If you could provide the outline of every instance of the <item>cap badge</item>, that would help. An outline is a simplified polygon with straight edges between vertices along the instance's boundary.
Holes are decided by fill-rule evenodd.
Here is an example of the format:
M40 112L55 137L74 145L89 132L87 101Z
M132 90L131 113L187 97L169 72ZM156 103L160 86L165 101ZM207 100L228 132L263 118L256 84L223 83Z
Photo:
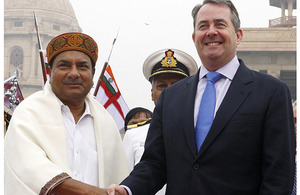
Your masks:
M170 68L172 67L176 67L177 63L177 62L176 58L173 57L174 53L174 51L173 51L169 49L169 50L165 52L165 56L166 55L162 60L161 63L163 68L164 67Z

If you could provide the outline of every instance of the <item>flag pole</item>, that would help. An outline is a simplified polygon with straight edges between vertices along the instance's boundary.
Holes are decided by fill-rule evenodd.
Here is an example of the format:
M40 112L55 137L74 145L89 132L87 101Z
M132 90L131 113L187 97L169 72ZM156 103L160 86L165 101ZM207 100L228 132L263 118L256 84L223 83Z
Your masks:
M112 45L107 61L105 62L100 75L98 80L97 85L94 92L94 96L96 96L98 92L100 85L106 69L108 65L110 57L111 57L112 51L115 43L117 39L119 33L119 29L118 28L117 34L113 41Z
M38 27L38 23L35 12L33 12L34 16L35 26L37 35L39 50L40 57L42 69L43 78L44 84L45 84L47 80L46 71L44 57L42 49L42 47L39 31Z

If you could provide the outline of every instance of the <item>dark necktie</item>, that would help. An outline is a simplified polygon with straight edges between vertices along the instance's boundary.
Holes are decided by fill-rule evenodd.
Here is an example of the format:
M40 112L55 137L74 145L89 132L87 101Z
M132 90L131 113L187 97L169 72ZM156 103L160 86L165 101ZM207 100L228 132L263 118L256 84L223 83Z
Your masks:
M210 72L206 74L207 82L205 90L202 96L196 126L196 132L195 130L196 135L197 151L199 152L200 148L206 137L212 124L214 116L215 105L216 101L216 93L214 83L222 77L222 75L216 72Z

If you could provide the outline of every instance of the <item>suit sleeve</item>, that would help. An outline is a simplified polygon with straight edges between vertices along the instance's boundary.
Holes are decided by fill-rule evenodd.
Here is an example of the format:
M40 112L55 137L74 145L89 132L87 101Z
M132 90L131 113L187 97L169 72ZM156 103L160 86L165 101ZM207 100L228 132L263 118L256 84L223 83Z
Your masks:
M294 179L295 165L295 135L293 115L291 100L289 91L286 85L282 84L281 86L277 87L273 94L266 113L263 130L264 140L262 144L262 182L259 193L260 195L267 194L272 194L276 195L283 194L291 194Z

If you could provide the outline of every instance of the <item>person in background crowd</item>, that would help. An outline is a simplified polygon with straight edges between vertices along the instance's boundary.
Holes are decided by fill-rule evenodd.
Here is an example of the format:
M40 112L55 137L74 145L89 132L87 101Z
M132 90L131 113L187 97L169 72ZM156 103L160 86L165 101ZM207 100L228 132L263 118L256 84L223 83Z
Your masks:
M124 120L124 128L121 129L120 132L122 139L124 138L124 133L125 135L126 131L131 129L134 128L150 123L152 116L152 112L147 109L141 107L137 107L132 109L127 113L127 114Z
M296 99L293 103L293 113L294 119L295 129L296 141L297 139L297 101Z
M297 100L295 100L292 105L293 105L293 111L294 121L295 129L296 145L296 149L297 147ZM297 149L296 151L295 160L295 170L294 183L293 190L291 195L296 195L297 193L297 161L296 157L297 153Z
M150 123L150 121L152 117L152 112L149 110L145 108L140 107L136 107L136 108L131 109L127 114L125 118L124 125L124 127L125 131Z

